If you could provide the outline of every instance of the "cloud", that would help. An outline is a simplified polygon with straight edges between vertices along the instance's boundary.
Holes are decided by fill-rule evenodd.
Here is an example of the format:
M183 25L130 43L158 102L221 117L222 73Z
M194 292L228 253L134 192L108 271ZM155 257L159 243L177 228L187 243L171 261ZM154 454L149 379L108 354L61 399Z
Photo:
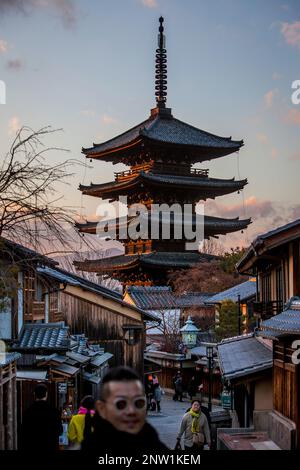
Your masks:
M269 143L269 139L268 139L267 135L266 135L262 133L258 133L256 136L257 140L261 143L263 144L267 144Z
M300 111L297 109L289 109L289 110L285 116L283 117L283 121L288 124L296 125L300 125Z
M25 15L29 15L36 10L53 11L61 20L64 26L68 29L74 27L78 16L74 0L0 0L0 14L3 15L13 13L21 13Z
M7 61L6 66L8 69L13 70L19 71L23 66L23 62L19 59L11 59Z
M220 241L226 249L235 246L247 246L260 234L281 226L294 220L300 218L300 204L292 204L288 205L268 200L260 200L253 195L245 200L244 204L242 203L234 205L227 205L221 202L209 201L205 202L205 214L213 215L218 217L231 218L239 216L241 218L251 217L252 222L244 233L238 232L225 236L220 236Z
M244 203L232 204L224 204L220 202L212 201L208 201L205 205L205 209L206 207L205 212L213 215L222 217L233 218L239 216L244 213L244 209L247 213L247 217L251 217L255 218L262 217L266 217L274 214L275 212L272 202L267 200L258 200L255 196L251 196L245 200Z
M277 158L279 153L277 148L272 148L271 153L271 155L272 159L276 159Z
M147 7L150 8L154 8L158 7L157 0L142 0L142 4Z
M275 95L278 93L278 89L274 89L269 91L264 95L264 102L267 108L271 108L272 107Z
M46 6L52 7L57 12L61 19L63 24L66 28L71 28L75 26L77 19L77 12L75 6L75 4L73 0L52 0L46 1L44 0L46 4Z
M294 46L300 49L300 21L296 21L293 23L288 23L286 22L281 24L281 32L287 44Z
M118 120L113 117L106 114L104 114L101 118L101 122L104 124L113 124L117 122L117 121Z
M1 39L0 40L0 54L6 53L8 48L8 44L5 40Z
M287 4L283 4L282 3L281 8L286 11L290 11L290 6Z
M18 116L14 116L9 120L8 127L8 131L9 135L15 135L17 131L21 128L20 120Z

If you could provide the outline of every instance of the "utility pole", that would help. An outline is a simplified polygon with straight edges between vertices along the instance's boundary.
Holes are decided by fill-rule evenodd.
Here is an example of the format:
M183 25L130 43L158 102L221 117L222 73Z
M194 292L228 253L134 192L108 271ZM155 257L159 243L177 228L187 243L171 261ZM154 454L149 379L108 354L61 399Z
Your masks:
M241 335L241 310L240 295L238 295L238 334Z

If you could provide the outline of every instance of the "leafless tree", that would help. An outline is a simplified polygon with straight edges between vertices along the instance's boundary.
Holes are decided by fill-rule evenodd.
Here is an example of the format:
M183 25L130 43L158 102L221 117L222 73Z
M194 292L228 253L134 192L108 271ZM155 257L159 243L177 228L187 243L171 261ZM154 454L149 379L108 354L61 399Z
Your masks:
M59 195L56 185L60 183L68 184L67 179L74 174L71 170L73 166L82 164L75 159L68 159L60 163L47 163L52 160L46 158L50 151L67 151L61 148L53 147L46 147L43 142L43 138L58 131L47 127L35 131L27 127L22 127L17 133L7 154L4 158L0 168L0 236L5 237L34 248L42 252L48 251L52 241L56 241L66 248L68 242L65 236L66 230L73 228L76 209L62 205L63 196Z
M161 321L155 325L151 323L146 329L149 329L154 327L161 332L162 340L160 345L162 351L173 353L178 353L178 349L180 342L180 316L179 311L171 307L168 309L163 309L155 310L156 315Z
M225 250L223 245L219 242L216 240L212 238L208 239L205 239L202 244L201 251L203 253L219 256L223 256L225 254Z

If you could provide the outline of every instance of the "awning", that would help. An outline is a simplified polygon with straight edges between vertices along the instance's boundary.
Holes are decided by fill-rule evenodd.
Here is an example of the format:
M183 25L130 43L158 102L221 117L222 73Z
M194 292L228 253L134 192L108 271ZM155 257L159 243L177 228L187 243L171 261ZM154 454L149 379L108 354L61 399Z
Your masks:
M80 370L80 369L66 364L62 364L60 365L51 367L51 371L58 374L69 376L69 377L74 376L81 371Z
M101 381L101 378L99 376L85 372L83 374L83 379L90 383L98 385Z
M90 364L95 367L99 367L105 363L106 362L113 357L113 354L109 353L105 353L100 355L99 355L91 360Z
M16 377L19 380L47 380L47 371L33 370L17 370Z

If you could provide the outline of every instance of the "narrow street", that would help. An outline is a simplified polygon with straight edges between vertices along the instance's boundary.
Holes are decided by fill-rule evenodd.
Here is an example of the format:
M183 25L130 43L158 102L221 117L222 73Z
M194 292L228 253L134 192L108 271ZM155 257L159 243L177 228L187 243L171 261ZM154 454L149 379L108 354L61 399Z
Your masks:
M171 449L174 449L176 442L177 433L178 433L182 417L190 405L190 400L186 398L183 399L183 402L173 401L172 396L166 394L162 396L161 407L161 413L153 412L148 412L147 420L157 431L162 442L166 445Z

